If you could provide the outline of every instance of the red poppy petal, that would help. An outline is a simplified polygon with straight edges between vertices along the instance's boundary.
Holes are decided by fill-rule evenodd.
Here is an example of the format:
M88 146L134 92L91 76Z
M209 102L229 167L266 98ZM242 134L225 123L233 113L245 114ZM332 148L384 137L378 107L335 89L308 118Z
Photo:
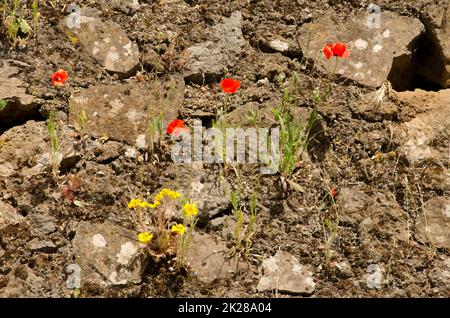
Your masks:
M179 128L184 127L184 121L179 119L174 119L176 120L172 120L168 125L166 130L168 134L172 134L174 132L175 128Z
M327 44L323 49L323 52L327 59L330 59L333 55L332 46L331 44Z
M346 50L346 46L345 44L340 42L337 42L333 45L332 49L333 55L341 57L343 57L344 54Z
M235 93L240 87L240 81L229 78L224 78L220 83L222 90L226 93Z
M61 69L52 74L52 85L55 86L63 86L68 77L68 73L65 70Z

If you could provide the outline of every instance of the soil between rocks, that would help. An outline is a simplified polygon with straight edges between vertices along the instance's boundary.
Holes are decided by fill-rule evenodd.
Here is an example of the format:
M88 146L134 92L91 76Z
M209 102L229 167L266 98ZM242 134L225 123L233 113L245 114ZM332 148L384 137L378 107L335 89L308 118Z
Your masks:
M273 108L280 104L287 81L302 62L301 52L272 52L258 46L251 40L266 29L295 43L295 30L332 12L338 22L366 7L364 2L335 0L189 1L173 0L141 1L138 10L128 5L131 1L82 1L72 3L96 9L102 21L114 21L139 48L140 61L130 74L123 75L108 70L60 27L70 1L47 1L40 3L39 35L28 40L25 48L10 48L3 32L1 54L3 59L22 61L28 65L15 76L25 83L27 93L35 97L38 111L2 124L0 139L0 150L11 154L0 170L0 297L261 297L297 297L298 293L259 290L257 286L264 274L263 262L281 250L292 255L310 271L316 288L308 297L450 297L450 223L443 215L450 212L449 124L433 126L441 133L426 143L434 157L424 163L411 165L412 147L396 128L403 130L414 118L426 121L427 108L443 102L438 114L449 116L448 90L430 91L419 83L405 92L394 93L390 101L374 111L366 111L362 105L378 89L343 80L332 81L313 67L299 70L296 104L299 113L309 113L315 106L320 116L324 138L316 142L325 149L321 160L306 154L301 158L285 193L279 175L262 175L255 165L236 165L235 169L221 165L181 166L171 162L169 144L158 148L155 156L150 158L129 138L120 138L127 128L113 126L119 122L109 120L80 136L73 127L70 101L75 97L97 98L85 92L92 87L106 87L101 95L119 93L131 97L125 107L162 101L153 91L163 92L165 97L175 91L173 101L167 106L154 105L155 109L167 107L191 126L196 118L208 125L223 103L217 77L206 77L203 86L183 77L187 59L185 49L208 40L211 28L238 11L242 14L243 45L239 56L229 62L226 72L241 81L241 89L229 98L227 113L230 121L244 127L249 126L244 110L255 105L262 111L261 125L267 122ZM250 257L242 262L241 269L213 277L203 268L204 279L188 266L183 273L173 274L169 260L147 260L131 283L102 285L97 279L85 280L77 292L67 287L68 265L77 263L73 242L81 222L111 224L136 232L127 205L132 195L152 194L164 187L188 187L197 176L204 189L198 195L204 202L200 212L206 215L195 231L209 234L214 243L202 245L216 249L232 245L233 213L215 182L221 180L234 189L241 189L245 213L252 191L258 193L258 214ZM51 108L57 108L60 121L69 131L62 147L69 146L65 168L61 170L59 182L55 182L49 169L33 170L40 155L50 151L49 139L42 138L39 147L30 147L34 143L15 136L30 136L21 128L29 119L38 121L32 131L45 130L45 121ZM410 17L419 17L420 8L434 1L374 1L381 9ZM59 90L51 87L51 74L60 67L69 71L68 84ZM328 89L332 92L325 103L315 104L314 91ZM65 190L75 179L80 183L73 192L74 200L68 200ZM333 188L337 189L336 199L329 195ZM87 117L95 117L95 107Z

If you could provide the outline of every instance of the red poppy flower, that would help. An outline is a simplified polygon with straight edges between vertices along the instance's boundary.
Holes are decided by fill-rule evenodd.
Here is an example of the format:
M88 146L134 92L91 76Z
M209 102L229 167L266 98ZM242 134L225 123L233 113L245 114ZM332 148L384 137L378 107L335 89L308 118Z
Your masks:
M188 131L188 128L184 126L184 121L180 119L175 119L170 122L166 129L167 133L174 136L174 137L178 137L183 131Z
M323 49L323 51L327 59L329 59L334 55L333 52L333 44L327 44Z
M323 49L324 55L325 55L327 59L329 59L333 56L337 56L342 58L346 58L350 56L350 52L347 48L345 44L341 42L335 42L337 43L330 44L326 44L324 48Z
M66 81L68 77L68 73L65 70L61 69L57 71L52 75L52 86L64 86L64 82Z
M330 192L331 196L334 198L336 198L338 194L338 191L336 187L333 187Z
M341 42L337 42L335 43L334 44L332 50L334 56L339 56L337 57L345 58L349 57L350 53L350 51L348 51L345 44Z
M229 78L224 78L220 83L222 89L224 93L231 94L237 92L241 85L239 80L237 80Z

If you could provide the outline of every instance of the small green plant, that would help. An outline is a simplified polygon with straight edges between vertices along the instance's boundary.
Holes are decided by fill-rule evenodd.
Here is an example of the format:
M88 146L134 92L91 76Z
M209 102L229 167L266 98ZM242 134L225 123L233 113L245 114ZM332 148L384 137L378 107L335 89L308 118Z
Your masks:
M232 205L233 209L233 216L235 220L236 223L234 231L234 235L235 251L239 253L242 249L242 238L243 226L244 214L240 205L239 204L239 198L237 194L233 191L231 191L230 194L230 201Z
M247 119L251 125L256 127L257 126L257 122L258 112L257 110L253 111L252 109L249 109L246 113L245 115Z
M297 164L306 148L310 138L309 133L317 117L317 113L315 109L311 111L310 115L306 124L302 123L300 119L295 119L292 113L294 106L296 106L298 93L298 77L296 73L294 73L290 80L286 89L285 90L280 108L273 110L276 122L277 122L280 128L280 165L282 184L286 184L284 179L292 175L297 166Z
M33 30L36 37L38 30L38 26L39 22L40 14L38 10L38 2L37 0L33 0L32 6L33 14Z
M88 117L84 109L80 111L76 111L75 114L76 118L75 127L81 134L83 133L86 127L88 121Z
M7 103L7 102L1 99L0 100L0 111L1 111L6 107Z
M332 220L328 218L324 220L324 234L326 247L325 254L326 262L328 263L330 259L331 255L331 249L333 242L334 242L337 235L338 224L337 224Z
M49 133L51 145L51 164L53 176L56 180L59 174L60 157L59 152L60 148L59 141L59 127L57 122L55 119L53 110L50 110L49 117L47 121L47 128Z
M318 86L315 90L314 88L313 95L314 102L317 106L318 105L324 102L326 99L328 95L328 93L322 93L322 92Z
M23 8L20 6L21 0L10 0L12 1L3 0L2 6L3 22L3 26L6 31L6 35L11 46L14 47L18 45L21 47L24 47L33 30L29 25L27 21L23 18L22 13Z
M212 123L212 127L221 131L223 136L223 140L226 140L226 131L229 126L226 117L225 117L223 109L219 109L216 114L216 118L214 119ZM225 161L225 152L226 146L225 144L220 142L220 140L217 140L215 145L216 149L216 153L220 156L221 161ZM222 147L222 149L219 148Z
M156 117L150 119L149 124L149 151L152 156L154 154L155 146L155 140L159 146L161 143L162 138L163 134L163 119L164 115L165 114L161 113Z
M255 232L254 226L256 221L257 213L257 198L256 193L252 193L249 204L250 214L248 223L247 227L244 227L244 212L242 207L239 202L239 196L238 192L230 191L230 200L232 207L232 212L235 223L233 234L234 242L234 247L231 252L231 256L238 255L244 257L246 260L249 257L252 245L252 239ZM243 247L243 242L246 244Z
M256 211L257 203L257 198L256 193L252 193L252 195L250 199L250 216L249 223L247 228L245 242L246 242L245 251L245 257L248 258L249 256L252 244L252 238L254 234L254 225L256 221L256 217L257 215Z

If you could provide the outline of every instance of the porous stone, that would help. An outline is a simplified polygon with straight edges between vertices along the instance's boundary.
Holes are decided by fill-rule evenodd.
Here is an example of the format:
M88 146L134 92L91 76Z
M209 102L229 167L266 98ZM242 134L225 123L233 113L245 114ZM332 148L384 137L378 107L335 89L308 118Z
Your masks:
M183 71L184 78L188 81L194 82L198 84L220 80L223 74L223 70L234 65L237 62L243 47L246 43L242 33L242 17L241 12L236 11L231 14L230 18L223 18L221 22L205 32L209 35L208 41L196 44L187 48L186 51L189 56L188 61Z
M13 60L0 59L0 101L6 103L0 110L0 125L13 122L19 120L23 120L25 118L34 116L38 114L38 105L35 101L35 98L27 92L27 84L22 81L18 76L19 72L29 67L29 65L25 63Z
M289 253L283 251L279 251L274 255L267 259L263 260L263 267L264 275L260 280L257 286L257 291L276 291L289 294L310 296L314 293L316 284L313 279L312 273L307 267L300 264L296 257Z
M419 239L423 242L430 244L435 247L450 249L450 197L436 197L427 201L422 208L423 216L419 216L416 222L416 226L417 230L416 234Z
M129 39L125 31L115 22L108 20L104 21L99 17L97 12L90 8L81 8L79 15L74 17L69 16L63 19L59 25L60 29L68 36L79 41L85 53L86 53L96 60L108 71L117 75L122 78L129 77L135 73L139 64L139 50L137 44ZM77 21L69 20L73 18Z
M77 229L73 242L74 253L76 257L77 264L81 269L81 284L86 281L92 281L103 286L122 285L137 284L141 282L141 274L145 265L145 256L141 251L140 244L132 239L137 236L134 232L118 226L110 224L92 224L88 222L82 222Z
M385 80L390 80L397 91L409 88L412 84L416 70L413 62L413 52L418 40L425 30L419 19L399 15L388 11L382 11L380 17L380 25L373 24L368 18L367 12L362 12L348 19L344 22L334 22L332 15L327 15L315 22L303 25L300 29L299 42L305 57L311 60L326 73L331 72L336 68L336 73L361 84L374 87L380 87ZM327 60L322 50L327 43L344 42L351 53L349 58L340 58L335 68L335 60Z

